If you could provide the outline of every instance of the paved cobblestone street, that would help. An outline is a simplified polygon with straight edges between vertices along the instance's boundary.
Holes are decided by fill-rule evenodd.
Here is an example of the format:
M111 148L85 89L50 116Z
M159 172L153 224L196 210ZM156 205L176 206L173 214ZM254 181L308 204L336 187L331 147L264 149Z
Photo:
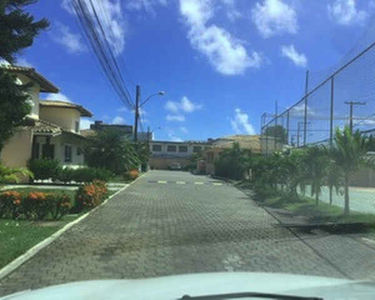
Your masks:
M0 296L21 290L80 280L102 279L141 278L199 272L236 271L258 271L316 275L342 278L347 277L355 279L371 277L375 274L375 250L360 237L356 236L348 237L322 234L298 236L288 229L276 227L277 222L274 218L242 192L227 183L216 181L204 176L195 176L185 172L163 171L151 171L72 228L0 282Z

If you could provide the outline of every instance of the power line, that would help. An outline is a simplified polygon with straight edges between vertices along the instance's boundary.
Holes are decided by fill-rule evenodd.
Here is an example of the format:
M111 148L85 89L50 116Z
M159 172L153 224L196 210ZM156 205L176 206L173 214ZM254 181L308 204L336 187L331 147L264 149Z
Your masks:
M129 92L123 75L108 39L108 33L104 27L101 19L98 13L99 9L100 13L100 6L97 10L94 5L92 0L73 0L72 4L75 11L83 32L86 38L89 42L89 44L97 59L105 76L121 101L129 108L134 108L134 104L130 93ZM105 23L106 14L102 7L101 15ZM106 24L108 28L108 23Z

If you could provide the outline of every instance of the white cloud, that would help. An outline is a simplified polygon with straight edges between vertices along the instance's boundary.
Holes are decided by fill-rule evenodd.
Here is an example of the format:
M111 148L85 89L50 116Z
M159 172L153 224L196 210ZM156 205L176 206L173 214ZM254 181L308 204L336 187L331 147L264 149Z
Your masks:
M307 59L305 55L305 54L297 52L293 44L292 44L288 46L284 45L281 46L281 50L282 56L289 58L296 66L302 67L306 67L307 65Z
M181 126L180 129L181 132L185 134L188 134L189 132L186 128L186 127Z
M264 0L263 5L257 2L251 13L252 15L252 19L258 29L260 33L264 38L268 38L275 35L285 33L296 34L298 30L297 16L296 12L293 8L286 4L281 0Z
M93 122L95 121L93 121L89 119L87 119L81 118L80 121L80 130L90 129L90 125L95 123Z
M171 141L182 142L182 139L180 137L176 136L174 130L169 129L168 131L167 129L168 136Z
M24 58L20 57L22 58L18 58L16 61L16 65L26 67L33 68L34 66Z
M71 102L72 102L67 96L61 93L53 94L55 93L49 93L44 96L45 97L44 100L58 101Z
M367 19L369 15L366 11L362 10L357 10L356 5L356 0L336 0L331 4L327 5L328 14L330 19L340 25L344 25L361 24ZM371 7L371 2L370 5Z
M182 115L172 115L168 114L166 117L167 122L168 121L172 121L183 122L185 121L185 117Z
M290 115L293 116L304 116L305 112L305 105L306 104L302 103L295 106L290 109ZM307 115L310 116L315 116L316 114L315 110L314 110L309 106L307 106Z
M183 96L180 101L181 102L167 101L167 103L165 105L165 109L173 113L177 113L181 110L184 112L189 113L202 109L203 105L201 104L195 103L189 100L190 99L186 96Z
M154 6L160 5L165 6L169 3L168 2L167 0L131 0L126 4L126 8L129 10L134 11L145 10L146 12L154 14L155 13L154 8Z
M213 24L208 27L206 23L214 16L214 6L211 0L180 0L180 12L189 28L188 37L193 48L207 57L209 62L215 69L218 72L225 75L234 75L243 74L247 68L259 68L262 61L261 55L254 51L249 55L243 45L243 42L234 37L226 30Z
M111 124L120 125L125 123L125 119L124 118L120 116L115 116L117 117L114 117L111 123Z
M51 34L53 40L57 43L62 45L66 47L69 53L81 53L87 51L87 49L84 43L83 43L81 35L79 34L72 33L69 27L58 22L56 22L56 26L57 30L52 33Z
M243 133L250 134L255 134L255 131L253 126L249 123L249 119L248 114L245 113L240 110L242 109L236 108L235 111L235 116L234 120L230 120L232 128L237 134Z
M94 13L91 7L91 1L92 1L94 7L98 17L101 23L106 36L107 41L111 45L115 55L120 55L123 51L125 46L126 24L121 4L121 0L84 0L87 6L89 12L93 15ZM73 0L63 0L61 7L71 14L75 14L71 4ZM100 30L98 27L97 29L99 32Z
M188 113L193 112L202 108L202 106L201 104L197 104L192 102L185 96L183 96L181 100L181 105L180 105L183 110Z
M165 105L165 109L174 113L177 113L179 109L179 104L175 102L171 101L167 101Z
M235 6L235 1L233 0L221 0L222 2L225 6L226 14L229 20L232 22L236 21L238 19L243 17L243 15Z

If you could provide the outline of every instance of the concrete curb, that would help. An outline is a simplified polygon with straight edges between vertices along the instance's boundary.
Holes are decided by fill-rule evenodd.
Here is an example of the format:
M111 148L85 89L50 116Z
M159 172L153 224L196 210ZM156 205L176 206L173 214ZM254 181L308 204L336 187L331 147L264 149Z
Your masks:
M112 198L127 188L147 173L144 173L137 178L126 186L122 188L112 195L108 197L105 201L98 206L92 210L83 215L77 219L67 224L62 228L56 232L28 250L23 254L12 261L7 265L0 270L0 280L1 280L14 271L28 260L31 258L44 248L51 244L55 240L72 227L84 219L89 215L104 205Z

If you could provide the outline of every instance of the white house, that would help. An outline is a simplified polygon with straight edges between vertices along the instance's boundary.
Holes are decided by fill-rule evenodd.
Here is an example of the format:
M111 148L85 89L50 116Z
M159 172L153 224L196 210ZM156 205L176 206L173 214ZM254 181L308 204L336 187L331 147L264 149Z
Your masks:
M16 131L12 138L9 139L0 154L1 161L6 165L12 167L26 167L29 159L34 158L52 158L60 161L62 165L66 166L77 167L84 164L84 158L82 148L87 140L81 135L79 126L81 117L91 117L92 115L88 110L79 105L68 102L45 100L40 100L40 93L58 93L59 89L40 74L32 68L23 67L8 65L0 65L0 68L4 68L9 72L15 74L20 81L25 84L31 81L34 84L29 93L32 107L30 114L26 117L22 125Z

